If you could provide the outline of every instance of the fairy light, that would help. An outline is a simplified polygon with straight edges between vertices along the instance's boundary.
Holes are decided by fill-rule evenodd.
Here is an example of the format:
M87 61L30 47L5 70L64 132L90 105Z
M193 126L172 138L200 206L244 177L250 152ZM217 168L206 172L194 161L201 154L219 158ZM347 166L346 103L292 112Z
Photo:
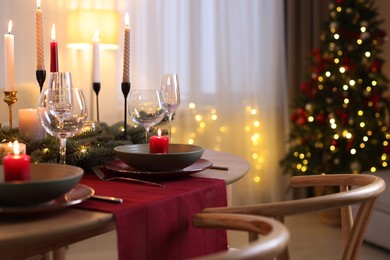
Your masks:
M250 115L256 115L257 112L256 109L251 109L250 113L252 114Z
M337 58L335 58L334 61L335 64L337 64L341 61Z
M202 116L200 114L196 114L195 116L195 120L199 122L202 120Z
M218 116L214 114L212 115L211 116L211 120L216 121L218 118Z
M260 126L260 122L257 120L256 119L253 123L253 126L258 127Z
M371 84L373 85L371 86L376 86L377 84L377 83L374 79Z
M355 80L351 79L349 82L350 87L351 86L354 86L356 84Z
M366 27L362 26L360 29L360 31L364 33L365 31L366 33Z
M372 54L368 51L367 52L366 50L365 55L368 59L371 55Z
M195 109L196 107L195 103L189 103L188 106L190 109Z
M358 39L357 42L358 45L361 45L362 43L362 39Z
M334 34L334 39L338 40L340 36L338 35L340 34Z
M374 173L375 171L376 173L376 167L371 167L370 170L370 172Z
M339 70L340 73L345 73L346 69L344 67L340 67Z
M352 148L350 151L351 154L354 155L356 154L356 149Z
M365 127L365 123L364 122L360 122L360 124L359 124L361 128L364 128Z
M343 85L343 90L346 91L349 89L348 85Z
M254 182L257 183L258 183L262 180L261 179L259 176L255 176L254 178Z
M326 71L325 74L326 77L330 77L331 76L331 72L330 71Z

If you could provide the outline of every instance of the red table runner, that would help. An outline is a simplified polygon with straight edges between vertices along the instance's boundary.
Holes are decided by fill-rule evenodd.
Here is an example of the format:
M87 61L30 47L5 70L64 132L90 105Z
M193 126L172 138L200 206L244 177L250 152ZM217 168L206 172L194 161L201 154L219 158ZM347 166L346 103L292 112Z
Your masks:
M189 177L160 181L166 185L164 188L141 184L132 183L128 181L114 181L106 182L99 180L93 173L86 173L80 182L94 189L96 194L120 197L124 199L124 204L116 204L94 200L87 200L75 207L110 212L115 215L117 231L119 260L130 259L181 259L204 255L227 249L226 231L194 228L191 223L192 215L207 207L219 207L227 205L226 185L223 180Z

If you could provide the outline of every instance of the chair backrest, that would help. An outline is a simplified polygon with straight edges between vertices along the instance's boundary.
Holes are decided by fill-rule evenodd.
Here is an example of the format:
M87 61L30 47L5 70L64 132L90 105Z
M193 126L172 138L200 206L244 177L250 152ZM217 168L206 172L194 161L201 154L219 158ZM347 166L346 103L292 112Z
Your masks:
M208 228L220 228L230 230L246 231L252 235L256 233L256 239L247 246L239 250L231 250L201 257L196 259L210 260L223 259L274 259L284 251L287 246L289 238L289 233L286 227L282 223L271 218L251 215L215 213L198 213L193 216L193 224L195 227Z
M333 194L314 197L296 200L232 207L216 208L209 208L204 210L204 212L213 213L230 213L258 215L272 217L282 220L286 216L303 213L332 209L337 208L341 208L341 212L342 232L344 244L344 250L342 259L347 260L357 259L364 235L374 208L377 198L385 189L385 182L380 178L374 175L364 174L337 174L333 175L317 175L297 176L291 177L291 185L295 187L336 186L340 186L340 191ZM351 207L354 203L359 205L357 213L353 220Z

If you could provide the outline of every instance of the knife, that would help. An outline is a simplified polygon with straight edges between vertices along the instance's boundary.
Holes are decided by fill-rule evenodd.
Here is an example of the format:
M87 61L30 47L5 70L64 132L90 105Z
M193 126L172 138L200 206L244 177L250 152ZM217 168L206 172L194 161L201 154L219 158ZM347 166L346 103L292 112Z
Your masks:
M119 204L123 203L123 200L124 199L115 197L107 196L98 195L95 195L91 196L91 199L94 199L108 202L115 203L119 203Z

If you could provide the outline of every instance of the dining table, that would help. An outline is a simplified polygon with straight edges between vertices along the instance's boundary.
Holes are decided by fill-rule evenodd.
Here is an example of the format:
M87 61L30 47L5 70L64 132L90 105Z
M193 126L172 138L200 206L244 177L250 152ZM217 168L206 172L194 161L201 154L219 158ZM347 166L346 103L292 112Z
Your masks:
M118 247L118 259L181 259L194 257L227 249L227 241L226 232L219 230L207 230L194 228L191 224L192 215L199 212L206 207L225 206L229 205L230 185L244 177L250 168L249 163L241 157L233 154L206 148L201 158L212 162L213 167L181 177L157 179L166 187L159 187L131 182L121 181L101 181L94 173L86 171L79 184L93 189L95 194L121 197L124 201L121 205L97 200L87 199L78 204L53 210L14 212L5 214L0 211L0 259L23 259L39 255L50 257L48 252L53 252L53 259L63 259L64 255L61 249L68 245L111 231L116 230Z

